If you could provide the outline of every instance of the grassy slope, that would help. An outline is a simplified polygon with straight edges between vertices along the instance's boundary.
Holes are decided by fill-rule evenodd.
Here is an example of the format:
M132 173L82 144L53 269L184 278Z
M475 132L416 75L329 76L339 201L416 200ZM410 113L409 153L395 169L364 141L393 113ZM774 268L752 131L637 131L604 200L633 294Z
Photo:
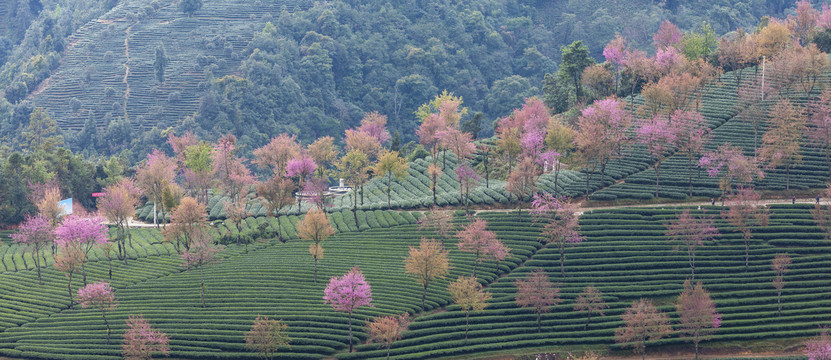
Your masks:
M46 270L46 284L38 288L32 271L2 273L5 290L0 304L7 328L0 336L0 354L42 358L117 358L125 316L140 312L171 336L172 356L190 358L257 358L244 349L243 335L258 312L288 322L293 348L280 351L287 358L316 358L333 355L339 358L374 358L386 355L374 345L359 345L356 354L343 353L348 343L345 314L336 313L321 301L326 280L359 264L373 288L374 306L356 311L356 335L361 343L367 338L361 326L370 315L419 311L420 288L403 272L402 260L409 245L415 245L421 236L411 224L393 228L341 233L324 243L325 255L319 267L319 284L312 284L312 262L305 243L298 241L257 245L247 254L232 245L224 262L206 267L208 309L199 308L199 273L181 270L174 255L150 256L115 269L119 308L108 316L113 325L115 342L107 347L103 322L96 310L66 309L65 279L53 269ZM675 318L672 304L689 272L684 253L674 251L663 235L663 222L672 217L676 209L626 209L590 212L581 218L585 242L566 251L566 277L560 280L557 250L541 247L537 241L539 226L528 221L518 224L514 214L483 214L502 240L512 249L512 257L499 265L498 273L493 263L486 263L477 270L495 297L484 313L471 315L471 340L463 342L464 316L455 305L450 304L443 279L430 286L428 309L447 309L418 317L392 352L399 358L427 358L466 356L494 352L520 353L540 349L571 349L585 346L624 352L611 344L613 329L620 325L618 316L632 300L649 296ZM723 236L699 250L696 275L712 293L725 320L714 341L704 347L811 336L817 325L831 320L828 282L831 278L829 245L814 226L806 207L775 206L770 227L758 231L752 243L750 270L745 272L741 237L719 222ZM513 281L537 267L545 268L562 286L563 303L543 317L543 334L536 334L534 313L513 305ZM582 329L585 318L570 309L577 293L590 282L602 290L610 307L605 317L595 317L586 332ZM778 252L788 252L794 259L783 295L783 316L777 318L770 260ZM459 252L450 239L453 272L449 278L472 272L473 257ZM385 222L394 215L371 212L369 224ZM91 279L104 278L104 262L93 265ZM676 336L660 342L673 347L684 346ZM392 223L413 221L401 218ZM37 293L24 290L37 287Z

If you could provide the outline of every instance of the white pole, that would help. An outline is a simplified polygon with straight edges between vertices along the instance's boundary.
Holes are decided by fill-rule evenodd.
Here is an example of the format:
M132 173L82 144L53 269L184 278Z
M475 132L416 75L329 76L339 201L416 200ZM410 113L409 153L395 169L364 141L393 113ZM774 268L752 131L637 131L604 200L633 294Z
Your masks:
M156 204L154 201L153 208L153 217L154 225L157 225L157 211Z
M766 73L765 75L766 60L766 56L763 56L762 71L763 71L762 78L761 97L762 100L764 100L765 90L765 79Z

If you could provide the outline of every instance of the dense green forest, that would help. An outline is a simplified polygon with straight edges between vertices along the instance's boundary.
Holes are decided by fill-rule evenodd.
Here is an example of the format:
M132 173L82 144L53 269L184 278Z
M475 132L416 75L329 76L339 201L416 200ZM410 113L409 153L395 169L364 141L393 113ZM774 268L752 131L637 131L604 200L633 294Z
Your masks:
M651 49L652 35L666 18L686 31L698 31L705 20L718 35L740 27L753 28L761 16L792 12L793 1L769 0L741 1L491 1L481 0L453 3L429 1L384 2L341 1L314 3L307 1L276 3L231 1L207 1L192 14L185 14L176 2L32 0L28 1L0 0L0 92L0 136L14 149L23 144L19 135L34 109L41 106L57 121L69 148L89 154L109 155L132 149L127 156L133 162L143 157L151 147L163 144L162 132L171 127L192 130L208 140L230 131L238 136L244 149L252 150L280 132L296 133L304 143L324 135L338 136L355 125L366 112L377 111L388 116L390 128L404 142L415 139L416 108L444 89L462 97L471 110L467 116L480 115L482 135L492 134L492 121L509 114L525 97L542 94L544 74L557 72L561 46L583 39L592 58L600 60L603 46L619 32L636 48Z

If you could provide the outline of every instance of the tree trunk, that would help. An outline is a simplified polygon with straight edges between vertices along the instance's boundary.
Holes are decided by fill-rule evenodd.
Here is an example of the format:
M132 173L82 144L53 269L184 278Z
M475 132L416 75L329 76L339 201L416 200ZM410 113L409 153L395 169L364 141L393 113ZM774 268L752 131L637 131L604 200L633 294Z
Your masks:
M691 199L692 195L692 159L690 158L688 158L689 162L688 168L689 186L689 196Z
M789 190L789 183L790 167L790 163L789 161L786 165L786 190Z
M519 195L518 197L518 222L522 223L522 200L523 200Z
M447 149L443 149L442 152L442 170L444 171L446 168L446 153Z
M87 284L85 268L85 262L81 267L82 271L82 275L83 281L84 286L88 285Z
M388 205L388 209L391 209L391 172L388 172L387 175L387 191Z
M353 350L353 343L352 324L352 320L351 322L352 315L351 317L352 313L351 310L348 314L349 333L350 345L349 350L350 354Z
M745 260L745 271L748 271L749 265L749 240L747 239L746 238L744 242L745 244L745 250L746 255Z
M469 312L465 312L466 318L465 316L466 322L465 339L465 343L468 339L469 321Z
M587 320L584 326L584 331L588 329L587 328L590 322L592 312L589 309L588 313Z
M473 276L475 279L476 275L476 270L478 262L479 254L479 250L477 250L474 262L473 271Z
M433 201L433 205L436 206L437 204L436 188L437 184L437 178L434 174L432 177L432 189Z
M689 263L690 261L691 273L691 281L694 282L695 272L695 253L690 250L688 253Z
M778 291L777 292L777 301L778 313L778 317L781 317L781 290L780 290Z
M204 276L203 269L201 265L199 267L200 271L201 283L201 297L202 307L204 308L206 307L205 298L205 293Z
M275 218L276 222L277 220L278 228L277 234L278 236L278 240L281 242L285 242L283 241L282 232L282 226L279 217L279 215L278 214ZM354 214L354 210L353 208L353 212ZM357 224L357 221L356 222Z
M555 196L557 196L559 192L558 187L558 177L560 169L560 164L558 160L557 163L555 166L555 171L554 190Z
M318 260L315 256L314 261L314 281L315 285L317 282L317 278L316 273L317 275L317 268Z
M390 353L391 345L390 343L387 347L387 355L386 359L389 360L390 358Z
M586 172L586 180L585 193L586 201L590 200L589 199L589 192L590 174L588 170Z
M605 175L606 162L603 162L601 165L601 175L600 184L600 188L602 188L604 187Z
M108 258L108 277L111 282L112 279L112 259L110 258Z
M660 162L659 162L657 163L656 164L656 183L655 198L658 199L659 197L659 193L660 173Z
M105 311L102 310L102 315L107 331L107 345L110 345L111 341L111 330L109 324L105 315L106 314Z
M646 350L645 352L646 347L645 344L645 340L643 344L642 355L642 360L645 360L645 356Z
M425 310L425 305L426 293L428 286L428 281L425 281L424 285L423 286L423 292L421 301L422 311L423 313Z
M363 184L361 184L360 187L360 203L362 207L364 204L364 193Z
M537 312L537 317L538 333L541 333L541 313L539 312Z
M486 152L484 156L484 168L485 172L486 188L489 188L489 174L488 157L488 153Z
M129 239L129 243L132 248L132 244L131 240L132 238L129 226L129 223L125 221L125 225L128 239ZM128 265L127 254L127 244L124 244L124 254L123 258L125 266L126 265Z
M40 285L44 284L42 282L40 264L40 249L36 250L34 258L35 262L39 285Z
M70 309L73 308L74 301L73 298L71 286L72 282L72 272L69 272L68 281L68 291L70 302L69 307Z

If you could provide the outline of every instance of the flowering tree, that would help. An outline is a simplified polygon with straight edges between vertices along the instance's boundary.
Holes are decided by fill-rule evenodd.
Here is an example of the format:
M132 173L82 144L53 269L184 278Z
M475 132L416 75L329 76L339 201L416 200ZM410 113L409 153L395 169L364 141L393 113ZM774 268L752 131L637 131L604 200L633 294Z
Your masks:
M525 199L531 197L537 190L536 182L539 175L538 169L531 158L524 158L509 175L506 188L509 193L517 197L518 205L518 220L522 222L522 204Z
M678 151L686 156L688 160L688 178L689 196L692 197L692 185L693 169L697 160L702 154L705 146L711 139L711 131L705 118L698 111L689 111L677 110L670 118L671 123L676 135L676 143Z
M437 132L441 146L452 151L457 157L459 161L466 161L472 156L476 149L476 148L473 142L473 136L469 133L467 133L455 128L445 128L447 129Z
M321 209L310 209L302 220L297 223L297 234L301 239L314 242L310 246L309 251L313 257L314 261L314 281L316 284L317 272L317 265L319 260L323 255L323 249L321 243L336 232L332 227L326 214Z
M281 134L279 136L272 138L268 144L253 151L255 158L254 162L262 169L270 169L272 174L276 176L282 177L286 175L286 169L288 161L298 156L300 152L300 146L297 144L295 135Z
M250 215L244 202L233 203L232 201L225 200L223 206L226 217L225 225L232 224L237 230L237 245L241 245L242 239L242 229L240 229L240 225L243 220ZM248 250L248 242L246 242L246 253Z
M369 113L366 113L364 117L361 121L360 125L357 129L357 131L368 135L375 139L378 143L383 145L390 140L390 132L386 129L387 121L387 117L384 115L377 112L373 112Z
M255 188L258 195L266 209L265 213L267 217L276 217L279 213L280 209L294 202L294 193L296 186L292 180L277 176L272 176L268 180L256 184ZM276 218L278 228L277 233L278 238L282 243L283 239L281 222Z
M782 317L781 316L781 292L785 285L784 274L789 271L788 266L792 263L792 259L786 254L777 254L773 260L771 267L775 275L772 283L774 287L777 291L777 300L778 316Z
M437 198L436 194L437 186L437 181L443 172L441 168L436 164L429 164L426 169L427 173L431 180L431 189L433 196L433 206L437 206Z
M409 248L409 255L404 261L405 271L413 276L416 281L422 286L423 290L421 302L423 312L425 309L425 302L427 289L430 282L434 279L443 279L448 273L451 268L449 258L449 252L444 249L442 244L431 239L422 238L418 248L411 246Z
M515 296L516 304L520 307L532 308L537 315L538 334L541 332L541 314L550 311L552 307L560 303L559 290L549 279L547 274L543 269L539 268L530 273L523 279L517 279L515 283L517 290Z
M299 157L288 161L286 171L286 177L297 179L299 187L302 189L304 186L307 178L313 174L317 167L317 166L313 159L304 154ZM298 212L300 212L302 203L301 198L298 196Z
M201 298L202 308L206 307L205 299L204 266L220 261L218 254L225 248L220 245L215 245L205 232L200 232L198 237L194 239L192 245L188 250L181 254L181 257L184 262L182 266L188 269L195 267L199 269L200 273Z
M683 37L683 34L677 26L668 20L665 20L660 26L658 30L653 37L654 45L656 49L663 49L676 46L680 43Z
M583 330L586 330L590 322L592 314L597 314L601 316L605 316L604 311L608 306L603 299L603 294L599 289L593 286L589 285L581 292L575 300L574 307L574 311L585 312L587 315L587 320Z
M821 149L825 152L826 165L829 169L829 177L831 177L831 90L825 90L819 98L812 108L812 115L810 118L810 124L812 128L808 135L812 145Z
M706 168L710 177L715 177L720 176L720 187L724 196L732 192L733 183L737 183L742 188L748 185L756 179L761 179L765 176L759 168L757 160L752 157L745 156L741 148L733 146L728 143L720 145L716 151L706 154L699 159L699 167Z
M555 197L549 193L535 195L531 212L534 217L536 222L544 222L543 229L541 236L541 241L545 244L553 243L559 248L560 257L561 277L564 277L564 270L565 248L579 244L583 239L579 233L580 226L577 211L577 204L566 201Z
M812 217L815 222L816 226L822 230L826 241L831 240L831 206L827 206L827 205L823 208L820 204L816 204L814 208L810 210ZM822 194L826 197L831 197L831 183Z
M476 219L466 225L462 230L457 233L458 241L457 245L460 251L474 253L475 256L473 270L473 277L476 277L476 268L478 263L485 260L482 256L488 252L490 247L493 242L498 241L494 232L486 230L487 225L487 221L480 219Z
M699 349L699 343L703 340L707 339L721 324L721 315L718 313L709 293L704 289L701 282L696 283L694 287L692 281L688 279L684 284L684 289L677 300L676 309L680 319L680 329L681 337L693 342L695 346L695 353L696 359L698 359Z
M424 118L416 132L416 133L419 138L419 143L429 150L431 154L433 164L437 163L438 148L440 141L438 134L445 129L446 129L447 125L441 117L437 114L431 114Z
M75 248L80 249L85 260L94 246L102 245L107 243L107 228L104 224L104 219L99 217L87 218L75 216L68 216L55 230L55 242L60 246L64 248ZM81 269L84 285L87 286L85 267L86 260L81 263Z
M230 198L233 204L237 204L240 200L241 195L247 195L247 190L254 182L254 178L247 166L245 164L245 160L236 156L237 149L236 144L236 136L229 134L219 139L214 146L213 155L213 175L223 193Z
M831 337L828 336L828 327L823 327L818 336L805 342L805 353L809 360L831 360Z
M626 52L626 43L624 38L620 34L616 34L615 38L608 43L604 48L602 53L604 56L607 62L611 63L615 70L615 87L614 92L617 93L620 82L620 74L622 66L624 65Z
M117 305L117 300L114 295L109 283L101 281L87 285L78 290L78 300L82 307L83 308L93 307L99 309L102 313L102 317L105 323L107 331L107 344L110 345L111 334L111 330L106 317L106 312L114 310Z
M448 285L448 290L454 302L458 305L465 314L466 325L465 340L468 340L469 320L469 316L472 311L476 312L483 311L492 297L490 293L483 290L482 286L474 276L469 277L465 276L460 276L456 281L452 282Z
M735 196L731 198L728 211L721 213L723 218L738 231L742 233L745 246L745 267L747 272L749 264L749 253L750 241L754 229L767 226L769 219L769 209L764 206L756 206L761 196L751 188L741 188Z
M11 234L10 237L14 242L23 246L30 251L35 263L39 284L42 285L41 270L42 250L52 244L55 238L52 226L47 218L40 216L27 216L24 221L19 227L18 232Z
M788 27L794 35L800 45L806 45L810 40L814 31L816 30L819 14L810 1L806 0L801 0L796 2L796 11L794 15L788 15L787 22Z
M672 330L670 325L668 316L656 308L651 301L644 299L636 300L621 316L621 320L625 323L615 330L615 341L626 346L632 347L635 352L642 351L642 359L645 359L646 347L647 341L656 341L668 335Z
M440 238L442 246L444 245L444 240L449 238L451 233L455 227L453 223L453 217L452 213L433 207L431 210L418 220L418 229L422 231L431 231L438 235Z
M78 272L85 263L87 259L82 250L78 247L64 247L55 257L54 267L63 273L68 280L68 286L67 286L71 308L74 304L72 288L72 277L74 273Z
M404 159L400 157L398 151L386 151L381 154L377 163L376 162L374 173L378 176L384 178L387 186L387 191L388 209L391 208L391 184L393 176L400 181L408 175L409 164Z
M668 118L661 115L657 115L646 121L641 122L636 131L640 142L646 146L647 150L655 160L656 180L655 198L659 198L660 172L660 164L666 157L677 141L677 137L671 126Z
M620 148L628 139L627 132L632 122L631 118L625 110L624 102L611 98L597 101L591 106L582 110L581 115L578 119L578 132L574 140L581 158L587 167L587 171L594 172L599 166L601 173L601 185L604 181L606 164L620 153ZM588 198L590 173L587 173L586 192Z
M801 162L802 158L800 151L800 141L803 135L807 130L806 120L801 111L788 100L784 99L776 103L770 111L770 125L767 131L763 134L762 139L763 146L760 150L760 157L768 162L767 168L772 169L784 165L786 170L786 190L789 190L790 170L792 166Z
M162 192L165 183L172 183L174 180L176 165L175 159L170 158L159 150L155 150L149 154L145 163L136 169L136 174L137 184L147 198L154 202L154 206L162 204ZM154 214L154 224L158 226L155 213Z
M154 330L146 319L141 315L136 316L130 315L126 321L127 328L124 332L122 346L122 352L125 358L129 360L151 360L153 353L159 352L164 355L168 354L170 350L168 346L169 338L164 332Z
M478 173L465 163L456 167L455 172L457 179L460 184L459 191L460 189L460 203L464 205L466 212L469 213L468 202L469 204L469 194L471 189L482 180Z
M696 216L692 215L690 209L685 209L679 216L665 224L667 230L665 234L670 238L670 241L677 243L676 249L683 248L687 253L691 271L691 280L694 281L695 273L695 260L697 247L702 246L705 242L713 239L720 234L713 225L714 219L704 216L706 215Z
M385 346L387 350L387 360L390 358L390 349L396 340L400 340L410 323L409 314L406 313L397 317L391 316L377 316L368 324L369 340L375 342L379 343Z
M198 202L195 198L189 197L185 197L181 201L179 206L175 208L171 214L171 226L163 230L164 241L173 242L178 252L187 251L200 237L204 236L207 224L207 214L204 205ZM184 249L179 249L181 245Z
M322 178L327 177L327 169L337 160L338 150L334 143L334 138L330 136L325 136L319 138L307 147L309 154L317 165L317 177Z
M246 348L259 353L267 360L269 359L270 354L276 353L280 347L286 347L290 348L289 344L291 340L287 334L287 325L277 320L270 319L266 316L260 316L259 313L252 326L251 330L247 332L245 336Z
M362 306L371 306L372 296L370 287L360 269L356 266L341 277L332 277L324 292L324 302L330 304L337 311L348 313L348 317L350 344L349 352L352 352L353 347L352 324L352 314L355 309Z
M129 220L135 216L135 209L139 201L140 192L138 188L131 179L123 178L116 183L105 188L104 191L105 195L99 199L97 204L100 212L108 221L116 225L117 229L117 234L116 241L119 259L127 261L126 250L127 244L126 240L130 239L129 244L131 247L131 234L129 230Z

